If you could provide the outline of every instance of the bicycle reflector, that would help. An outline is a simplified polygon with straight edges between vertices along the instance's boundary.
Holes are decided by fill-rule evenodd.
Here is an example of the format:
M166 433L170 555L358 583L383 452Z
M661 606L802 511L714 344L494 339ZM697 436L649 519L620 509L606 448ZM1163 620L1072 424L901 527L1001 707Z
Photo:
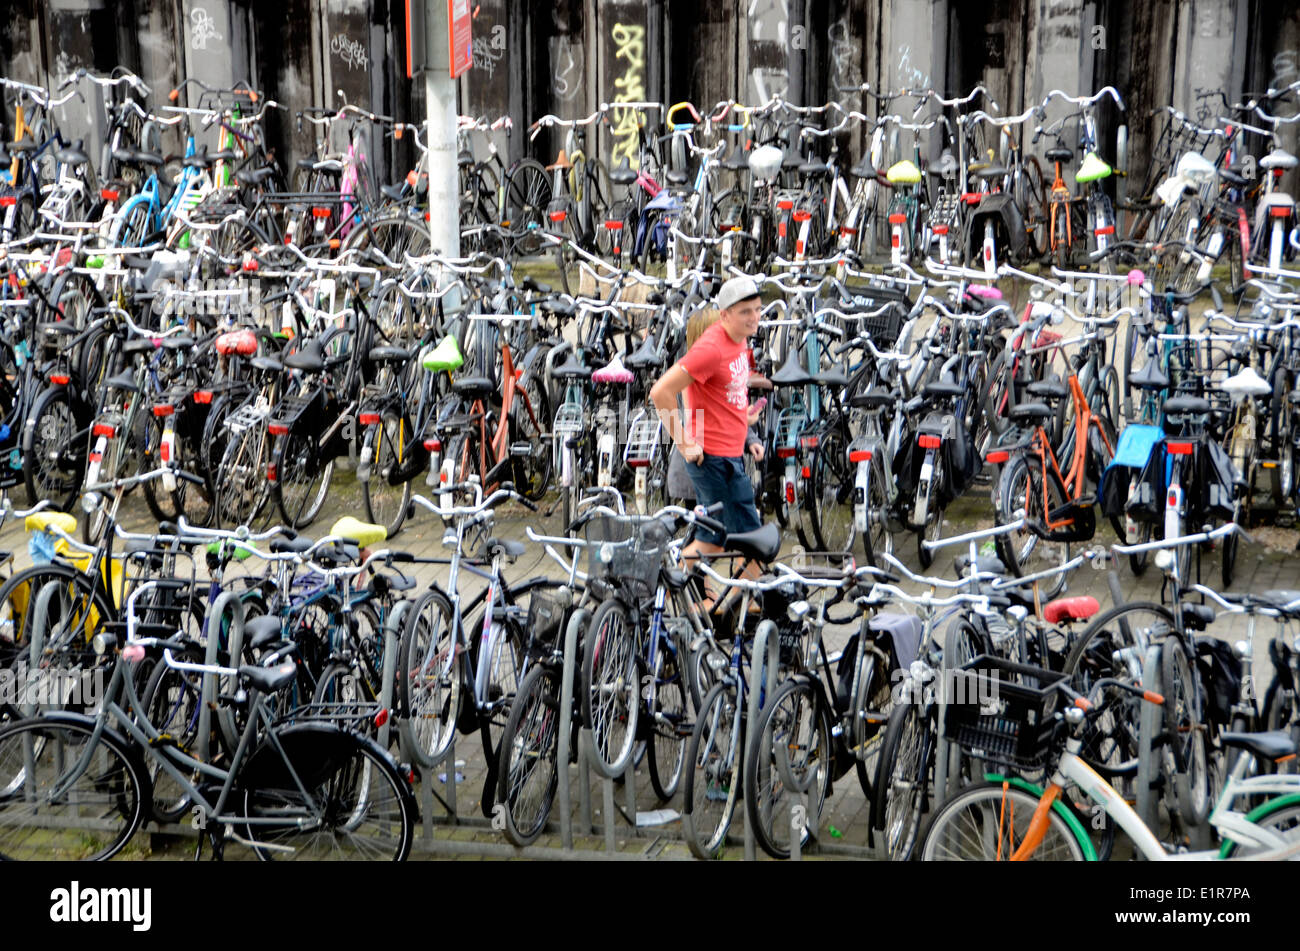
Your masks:
M779 447L776 451L777 457L784 459L793 458L797 453L797 449L794 447Z
M169 416L173 414L175 409L173 404L158 404L154 406L152 411L154 416L159 418Z
M358 416L359 425L366 426L378 425L380 422L380 414L376 413L360 413Z
M936 235L947 235L949 232L949 225L937 225L932 229Z
M278 423L270 423L268 426L268 434L276 436L283 436L287 435L289 428L288 424Z
M793 209L793 201L791 200L784 199L778 201L777 205L780 210L787 211Z
M853 463L859 463L869 461L872 457L872 450L854 450L849 453L849 461Z
M819 441L819 436L815 435L811 435L813 436L801 437L800 441L802 448L809 449L817 448Z
M67 385L70 381L70 377L68 374L56 373L51 373L49 376L49 381L54 384L59 385Z
M811 213L803 208L793 213L793 219L797 222L803 222L809 220L811 217Z
M647 468L650 464L650 458L630 458L626 461L629 468Z
M206 405L211 404L214 394L212 390L196 390L193 395L194 403Z
M101 198L106 201L113 202L117 201L119 197L119 191L114 189L105 188L101 190Z
M567 213L565 210L557 210L549 213L550 221L558 223L564 221L566 217Z
M1009 452L1006 450L995 450L989 452L985 458L987 462L995 464L1002 464L1009 460Z
M331 209L327 207L312 207L312 213L313 217L319 219L324 219L329 217L331 213Z
M12 195L8 195L4 196L0 196L0 207L11 207L15 205L17 200L16 196Z
M941 445L942 437L937 435L923 434L918 436L918 444L921 448L932 449L938 449Z
M97 423L92 428L92 436L96 437L103 436L107 438L115 438L116 434L116 428L114 425L105 423Z
M604 222L605 228L612 231L621 230L623 229L624 224L623 220L611 219Z
M1194 443L1190 442L1167 442L1166 445L1167 452L1174 455L1188 455L1192 454L1194 447Z
M1270 207L1270 216L1280 218L1284 218L1289 216L1291 212L1290 206L1286 205L1274 205Z
M440 452L442 447L440 439L435 438L431 438L423 440L423 445L426 450L432 452Z

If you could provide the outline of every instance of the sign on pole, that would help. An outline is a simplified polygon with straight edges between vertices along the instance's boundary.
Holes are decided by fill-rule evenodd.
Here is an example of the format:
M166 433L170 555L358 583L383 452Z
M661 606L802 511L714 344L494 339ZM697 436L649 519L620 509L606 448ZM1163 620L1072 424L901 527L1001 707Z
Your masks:
M447 0L448 8L449 49L450 53L450 74L452 78L457 78L472 66L471 34L471 11L470 0Z

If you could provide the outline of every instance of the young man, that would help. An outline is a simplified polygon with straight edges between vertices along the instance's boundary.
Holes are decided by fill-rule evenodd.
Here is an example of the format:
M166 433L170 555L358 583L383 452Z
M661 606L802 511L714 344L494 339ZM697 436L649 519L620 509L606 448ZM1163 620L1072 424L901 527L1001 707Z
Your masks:
M735 277L723 284L715 301L721 318L701 336L680 361L667 371L651 389L650 396L682 456L701 505L725 503L721 519L730 533L749 531L761 527L755 504L753 487L743 465L750 415L748 396L750 370L748 339L757 331L761 306L758 287L751 277ZM683 554L722 552L723 535L697 525L695 539ZM683 425L677 409L677 398L685 389L691 409L689 425ZM763 444L753 442L747 449L757 460L762 460ZM742 576L758 577L760 566L750 563Z

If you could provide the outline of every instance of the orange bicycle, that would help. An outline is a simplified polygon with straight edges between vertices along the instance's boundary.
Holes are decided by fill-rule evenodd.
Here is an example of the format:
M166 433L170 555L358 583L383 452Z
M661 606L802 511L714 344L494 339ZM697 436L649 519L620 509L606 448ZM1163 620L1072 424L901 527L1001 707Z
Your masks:
M445 435L446 451L442 456L440 483L464 483L476 476L486 493L491 493L502 481L512 481L519 492L531 501L541 501L550 486L553 453L543 422L551 418L541 371L540 348L531 348L522 367L516 368L508 331L512 323L532 320L529 316L495 315L471 315L470 321L480 324L478 345L467 347L468 352L494 353L491 337L499 339L499 361L494 368L482 359L450 385L454 398L436 428ZM494 370L500 373L499 385L492 377Z
M1010 524L1022 515L1037 528L996 537L998 558L1018 577L1061 566L1070 559L1069 543L1091 540L1096 533L1095 488L1103 471L1115 454L1116 436L1111 422L1092 408L1078 379L1078 358L1066 382L1054 377L1027 384L1029 400L1012 407L1008 415L1013 426L998 445L986 454L986 461L1001 467L994 479L993 498L997 525ZM1073 412L1059 447L1054 448L1044 423L1058 415L1053 404L1069 396ZM1054 347L1098 338L1102 331L1094 329L1081 337L1049 344ZM1063 573L1050 582L1054 587L1044 596L1055 597L1066 581ZM1069 470L1063 473L1060 458L1069 459ZM1121 539L1124 529L1112 521Z

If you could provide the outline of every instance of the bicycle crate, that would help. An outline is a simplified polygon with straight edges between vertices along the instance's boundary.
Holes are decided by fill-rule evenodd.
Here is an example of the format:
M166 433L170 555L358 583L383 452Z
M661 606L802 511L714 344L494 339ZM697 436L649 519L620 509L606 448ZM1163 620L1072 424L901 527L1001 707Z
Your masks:
M632 421L623 460L632 466L648 466L657 457L661 442L662 420L643 411Z
M1054 687L1068 675L1061 672L1015 663L993 655L979 655L957 670L946 672L954 681L946 685L948 696L943 727L944 738L956 744L970 756L1019 771L1032 771L1043 767L1064 724L1055 715L1062 706L1061 695Z
M585 526L585 539L588 555L588 577L640 598L649 597L655 590L666 547L671 537L667 528L659 521L605 516L591 519Z

